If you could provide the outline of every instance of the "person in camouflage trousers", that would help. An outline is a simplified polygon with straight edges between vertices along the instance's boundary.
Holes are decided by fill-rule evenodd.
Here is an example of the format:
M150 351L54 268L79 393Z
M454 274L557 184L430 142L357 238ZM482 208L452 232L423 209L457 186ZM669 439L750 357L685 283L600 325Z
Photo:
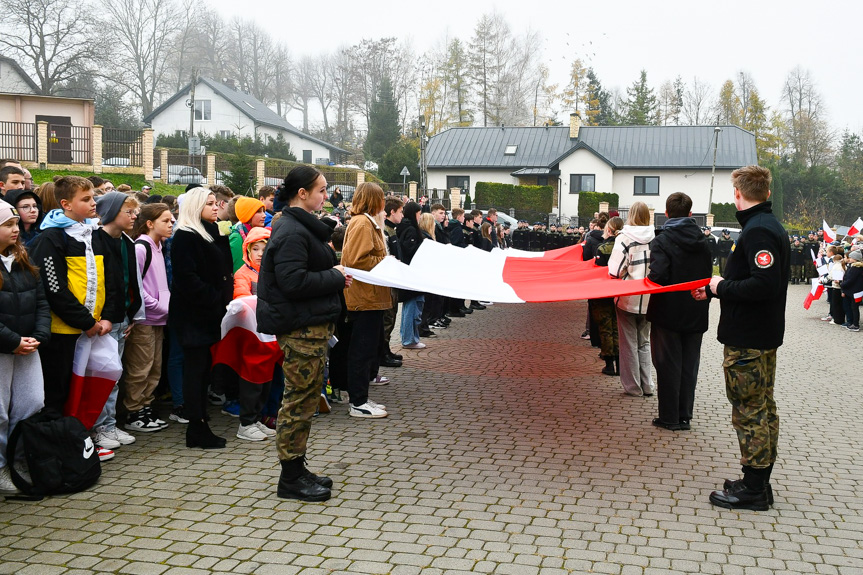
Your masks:
M796 285L800 283L806 283L805 271L804 267L807 258L805 257L803 244L801 244L800 239L795 236L793 244L790 247L790 256L792 285Z
M283 370L285 377L285 393L277 416L276 439L277 452L280 461L286 461L304 457L311 428L311 422L319 403L328 343L334 332L335 323L323 325L302 327L290 333L278 337L278 343L284 353Z
M598 328L600 339L601 358L605 360L606 365L600 372L606 375L619 375L619 335L614 298L601 298L594 300L590 308L591 318ZM606 224L603 235L603 241L596 249L595 263L599 266L607 266L614 247L616 236L623 227L623 220L619 217L613 217Z
M717 338L725 346L723 365L726 383L726 394L732 407L732 425L737 433L743 471L743 479L724 481L722 490L711 492L709 499L713 505L731 509L767 510L774 500L770 479L778 452L779 420L774 395L777 348L783 344L788 281L790 274L790 246L787 232L774 215L769 201L771 176L770 171L759 166L748 166L732 172L737 218L742 228L734 249L727 261L724 277L714 276L708 286L692 291L697 301L716 296L722 305Z

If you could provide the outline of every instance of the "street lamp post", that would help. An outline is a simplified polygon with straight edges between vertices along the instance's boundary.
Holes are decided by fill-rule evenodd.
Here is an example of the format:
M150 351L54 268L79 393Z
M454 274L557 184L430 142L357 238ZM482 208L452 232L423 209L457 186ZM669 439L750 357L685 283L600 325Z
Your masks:
M714 126L714 151L709 196L708 208L707 213L712 215L712 199L714 184L716 163L718 144L718 139L719 133L723 130L718 126Z

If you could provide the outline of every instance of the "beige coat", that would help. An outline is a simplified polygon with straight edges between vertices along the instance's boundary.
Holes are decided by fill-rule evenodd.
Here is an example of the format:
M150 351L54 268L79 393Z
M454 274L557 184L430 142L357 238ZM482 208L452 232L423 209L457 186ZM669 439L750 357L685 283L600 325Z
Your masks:
M365 215L356 215L351 218L345 236L341 262L342 266L368 271L377 265L387 256L386 245L383 232L378 225ZM347 310L352 311L386 310L392 307L390 288L368 284L354 279L351 286L344 291Z

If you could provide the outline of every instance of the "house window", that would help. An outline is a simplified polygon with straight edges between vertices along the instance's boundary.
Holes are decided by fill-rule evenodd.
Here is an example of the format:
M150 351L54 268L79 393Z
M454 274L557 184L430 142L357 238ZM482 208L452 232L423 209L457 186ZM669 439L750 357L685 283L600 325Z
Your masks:
M569 193L590 192L596 191L595 184L595 174L570 174L570 186Z
M303 163L310 164L312 163L312 150L303 150L302 153L303 159Z
M505 155L508 156L514 156L516 153L518 145L507 145L505 149Z
M447 176L447 189L456 188L460 188L465 191L470 189L470 176Z
M229 139L233 137L233 133L229 130L221 130L220 129L219 134L220 137L225 139Z
M207 121L211 120L211 100L196 100L194 104L195 104L195 121Z
M634 195L659 195L659 176L634 176Z
M547 186L548 184L548 177L546 176L538 176L537 179L537 185L540 186Z

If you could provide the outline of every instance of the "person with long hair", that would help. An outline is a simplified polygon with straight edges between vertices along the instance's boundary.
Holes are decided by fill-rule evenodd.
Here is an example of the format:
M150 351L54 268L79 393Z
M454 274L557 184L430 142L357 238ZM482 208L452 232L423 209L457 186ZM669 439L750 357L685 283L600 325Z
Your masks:
M331 497L332 479L316 475L306 468L306 454L312 419L319 404L327 349L341 311L340 293L352 282L341 265L337 265L335 253L328 243L333 229L314 215L324 207L327 183L322 173L312 166L301 165L289 172L279 193L279 202L286 204L281 217L275 224L259 267L257 316L258 330L262 333L276 335L284 356L283 370L285 378L284 393L276 427L276 447L281 468L277 491L278 497L312 501L325 501Z
M136 321L127 337L122 358L125 372L125 394L123 402L128 414L147 412L155 398L155 391L162 373L162 352L170 300L170 294L163 252L163 242L173 234L173 218L166 203L143 204L131 234L135 240L135 250L138 272L142 277L141 290L145 311L145 319ZM139 420L137 430L145 432L158 431L164 428L151 419ZM178 407L175 400L174 415L182 414L182 396L180 392Z
M632 396L651 396L656 392L651 372L650 325L646 318L649 299L649 295L619 296L615 308L619 339L619 367L621 383L625 394ZM608 276L625 280L642 280L648 276L650 263L650 243L655 237L655 230L650 224L650 211L645 203L638 201L630 206L627 222L617 236L608 264Z
M481 227L481 234L482 238L480 248L486 251L491 252L493 248L492 233L492 225L488 222L484 222Z
M228 238L221 234L217 224L218 208L215 195L205 188L195 188L184 194L171 252L173 276L169 309L169 321L176 329L183 351L183 391L185 414L189 422L186 432L186 446L208 449L225 448L226 440L213 434L207 422L206 409L207 391L211 378L212 359L209 347L221 339L221 322L233 294L232 259Z
M403 300L400 334L403 347L407 349L422 349L427 346L420 341L420 330L421 318L425 300L425 294L406 290L399 290L399 297ZM403 263L409 265L424 239L419 227L419 219L423 214L421 205L412 201L404 206L402 220L397 227L397 234Z
M0 494L10 495L19 492L11 479L9 466L14 462L6 459L8 438L16 424L39 411L44 405L43 377L38 350L39 346L50 338L51 315L39 271L31 263L20 238L19 218L13 206L0 200Z
M41 201L41 209L44 215L52 211L52 210L60 208L59 202L55 195L55 184L53 181L44 183L35 190Z
M423 213L420 217L419 224L420 231L422 232L424 238L436 241L436 221L434 217L431 213Z
M348 391L350 399L349 413L352 417L367 418L382 418L388 415L384 407L368 398L370 381L375 379L379 366L383 326L383 312L391 306L390 288L354 281L351 286L345 289L345 301L347 309L347 321L353 323L348 354ZM352 216L346 231L341 261L343 266L367 271L372 269L387 256L386 238L383 231L385 214L385 196L379 185L369 182L358 185L352 201L351 212Z
M607 363L600 373L611 376L619 374L619 353L618 330L613 298L601 298L595 300L591 311L591 318L598 328L600 341L600 356ZM603 233L603 241L596 247L595 263L599 266L607 267L615 243L616 237L623 227L623 220L619 217L613 217L606 223Z

